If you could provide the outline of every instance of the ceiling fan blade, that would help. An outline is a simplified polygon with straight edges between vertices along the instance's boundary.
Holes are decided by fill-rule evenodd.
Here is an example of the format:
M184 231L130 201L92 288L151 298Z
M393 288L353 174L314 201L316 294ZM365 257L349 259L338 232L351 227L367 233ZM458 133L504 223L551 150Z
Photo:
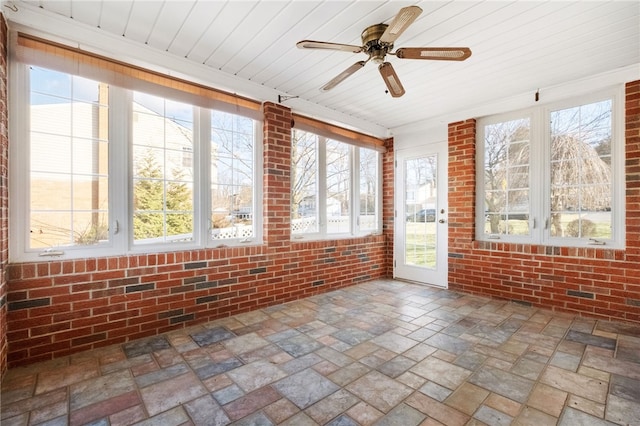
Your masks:
M405 90L402 85L391 63L385 62L380 64L378 68L389 91L392 97L400 97L405 94Z
M393 43L414 21L422 12L421 8L417 6L409 6L401 9L388 26L380 38L380 42L387 43Z
M351 45L318 41L308 40L302 40L295 45L299 48L321 49L332 50L345 51L347 52L358 53L362 51L362 47L360 46Z
M351 75L362 68L363 68L367 61L358 61L339 74L321 88L322 91L328 91L332 89Z
M399 58L406 59L440 60L459 61L463 61L471 56L471 50L466 47L447 47L441 48L431 47L415 48L409 47L407 48L398 48L394 54Z

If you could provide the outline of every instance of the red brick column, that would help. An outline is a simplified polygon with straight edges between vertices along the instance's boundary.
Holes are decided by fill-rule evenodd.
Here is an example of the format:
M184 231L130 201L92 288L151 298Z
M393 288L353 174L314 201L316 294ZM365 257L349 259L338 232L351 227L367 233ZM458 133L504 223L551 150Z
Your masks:
M6 371L8 347L7 340L7 307L6 303L7 288L8 236L8 139L7 76L8 72L7 65L7 28L4 15L0 14L0 381Z
M266 101L263 105L264 121L264 138L263 143L264 151L264 189L263 207L264 211L264 233L265 240L270 248L278 250L289 246L291 221L290 216L291 203L290 199L291 187L291 146L292 114L290 108Z
M386 276L392 278L393 274L394 235L394 216L395 206L394 202L395 180L395 163L394 138L388 138L384 144L386 151L382 156L382 198L383 202L382 207L383 227L382 231L386 242Z

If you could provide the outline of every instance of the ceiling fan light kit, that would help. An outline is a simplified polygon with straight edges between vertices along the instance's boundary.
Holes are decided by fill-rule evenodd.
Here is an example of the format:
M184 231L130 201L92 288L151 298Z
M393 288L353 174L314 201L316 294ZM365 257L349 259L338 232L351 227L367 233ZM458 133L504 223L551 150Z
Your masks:
M332 89L364 66L369 60L379 65L379 71L392 97L401 97L405 91L391 63L385 61L386 55L393 55L401 59L441 60L454 61L462 61L471 56L471 50L467 47L446 47L438 48L432 47L400 48L393 52L394 42L415 20L423 12L419 6L408 6L400 10L389 24L377 24L367 27L361 34L362 46L309 40L303 40L297 43L297 48L308 49L319 49L343 51L354 53L364 52L370 57L364 61L358 61L339 74L322 87L321 91L327 91Z

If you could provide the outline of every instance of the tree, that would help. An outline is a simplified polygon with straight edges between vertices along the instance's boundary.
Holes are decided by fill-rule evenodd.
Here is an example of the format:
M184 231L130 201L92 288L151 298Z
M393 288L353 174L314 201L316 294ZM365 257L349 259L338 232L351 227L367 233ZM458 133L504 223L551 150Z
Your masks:
M301 204L306 197L315 196L316 192L317 162L316 152L317 142L317 136L307 132L295 130L293 132L291 168L292 179L291 208L292 218L298 218L302 216L301 211Z
M148 149L144 156L139 159L136 164L134 191L134 239L138 240L162 237L166 235L177 235L191 233L193 228L192 209L192 195L186 183L180 180L183 176L182 170L178 168L173 170L174 180L168 182L165 195L165 181L163 173L152 151Z
M137 161L135 175L137 179L134 185L134 239L137 240L161 237L164 232L164 222L162 213L163 209L163 174L161 169L157 162L152 152L149 148L144 156Z
M603 211L611 208L611 166L610 105L607 101L553 112L551 118L551 145L550 190L551 234L555 236L575 234L577 229L578 236L587 236L586 229L593 229L592 225L581 219L571 225L571 232L563 232L562 215L574 211ZM519 207L529 205L529 189L530 125L528 119L520 119L485 126L485 202L491 233L500 233L502 221L520 216Z
M173 176L175 180L169 182L167 185L166 208L167 212L166 222L167 226L167 235L173 235L188 234L193 232L192 198L191 192L185 182L181 180L184 174L181 169L177 168L173 170Z

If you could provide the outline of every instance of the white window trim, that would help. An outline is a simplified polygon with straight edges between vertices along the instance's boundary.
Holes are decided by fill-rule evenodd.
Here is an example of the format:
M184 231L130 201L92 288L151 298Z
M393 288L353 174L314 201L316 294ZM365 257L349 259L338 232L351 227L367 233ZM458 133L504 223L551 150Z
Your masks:
M614 87L585 95L516 111L479 118L477 122L476 130L476 240L481 241L568 247L598 247L620 249L625 248L625 177L624 166L625 160L624 107L624 85L617 85ZM613 231L610 239L594 241L587 238L552 237L548 226L550 205L549 195L550 189L550 127L549 118L552 111L600 101L612 99L612 170L612 223ZM485 234L484 199L484 126L528 116L531 120L530 139L530 236L504 235L495 235Z
M263 243L262 202L263 170L262 123L253 116L254 124L254 174L253 199L255 212L253 216L254 236L249 239L212 240L209 233L210 188L209 184L210 154L209 119L210 109L194 106L194 133L198 142L194 144L194 228L192 241L160 244L133 244L133 194L131 129L132 91L109 84L109 243L92 246L67 246L44 249L28 249L29 233L29 186L30 178L29 145L18 141L28 141L30 132L29 113L30 102L29 95L29 65L18 61L10 61L11 83L9 88L12 101L9 106L10 124L9 172L10 207L9 216L9 256L11 262L44 261L137 254L170 252L224 246L259 245ZM158 87L150 94L172 99L171 90ZM222 104L219 110L224 111L228 109ZM55 65L48 68L55 70Z

